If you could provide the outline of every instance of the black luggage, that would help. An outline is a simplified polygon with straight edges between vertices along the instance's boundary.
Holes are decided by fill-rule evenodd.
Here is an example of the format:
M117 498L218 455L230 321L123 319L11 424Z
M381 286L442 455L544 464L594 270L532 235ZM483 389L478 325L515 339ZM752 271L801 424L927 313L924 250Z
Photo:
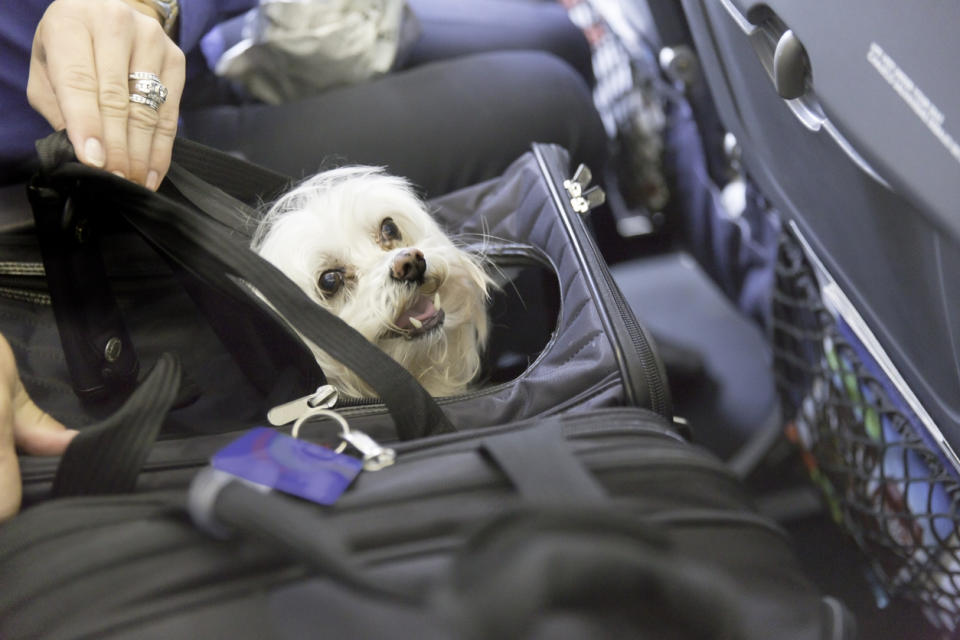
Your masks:
M789 435L803 448L811 476L823 490L833 518L844 527L872 561L878 603L883 607L890 596L903 596L918 603L935 626L954 632L960 623L960 475L957 376L958 287L960 168L955 123L960 113L960 96L948 62L959 54L957 39L948 34L960 20L957 4L870 0L841 3L734 0L683 0L690 31L723 126L736 138L744 173L782 217L773 296L771 332L777 380Z
M519 283L532 266L538 307L539 353L526 354L506 336L495 367L514 379L464 397L432 401L412 378L383 365L381 354L328 316L317 316L298 290L250 253L229 198L173 171L179 194L160 196L73 163L55 161L33 195L56 223L41 228L83 256L86 242L76 224L100 215L105 253L113 236L147 268L144 279L99 296L97 309L77 299L82 317L127 326L142 363L139 385L124 401L100 401L106 417L82 430L61 460L21 458L26 494L32 506L0 529L0 635L6 637L298 637L325 634L353 637L608 637L849 638L854 630L843 606L810 587L779 527L754 513L740 483L725 467L675 433L660 366L576 214L589 197L563 179L565 155L558 148L538 146L498 179L437 201L442 217L464 220L463 230L490 230L501 267ZM296 421L307 437L337 448L339 438L349 442L371 465L335 503L322 506L263 490L203 467L276 401L276 388L313 383L310 364L278 321L235 278L253 283L299 331L318 344L329 346L387 399L336 407L350 429ZM35 341L52 335L52 318L17 277L18 311L46 320L14 344L39 403L56 402L55 394L42 395L45 382L66 374L65 363ZM218 350L205 341L177 348L183 335L213 337L168 271L161 273L115 222L122 218L165 254L228 348ZM271 177L256 171L237 181L230 159L201 151L197 171L239 195L259 193ZM130 321L151 316L130 301L146 299L156 310L176 299L181 317L163 315L174 327L155 333ZM292 370L254 339L263 328L299 367ZM89 353L104 354L105 334L88 328L77 330L78 344L100 339ZM71 277L48 261L54 296ZM293 447L284 427L257 432ZM95 419L89 402L59 407ZM255 340L247 353L237 352L238 337ZM303 405L295 415L330 415ZM256 373L254 364L270 371L279 385ZM92 369L110 388L112 372ZM47 151L67 152L55 139ZM224 307L245 314L223 318Z
M183 490L141 492L133 495L62 498L30 509L0 529L0 632L4 638L298 637L507 638L851 638L853 629L843 607L835 599L822 599L803 577L784 532L752 511L739 481L716 459L684 442L661 416L638 409L600 409L397 444L395 465L363 473L335 505L323 507L203 474L195 478L189 499L193 519L227 540L214 540L191 524Z

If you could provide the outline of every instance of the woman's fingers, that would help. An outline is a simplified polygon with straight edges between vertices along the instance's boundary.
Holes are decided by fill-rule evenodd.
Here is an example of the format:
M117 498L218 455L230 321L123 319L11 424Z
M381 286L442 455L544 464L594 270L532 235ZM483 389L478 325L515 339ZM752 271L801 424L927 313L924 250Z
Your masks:
M70 139L81 161L92 166L103 167L106 162L106 152L103 146L98 81L94 58L92 36L83 10L76 9L69 13L52 4L38 27L34 41L32 56L43 69ZM27 92L32 104L45 101L45 97L36 98ZM44 83L39 80L36 84L42 90Z
M155 109L150 105L129 101L129 94L133 93L141 95L149 100L150 92L137 89L135 85L140 84L149 87L155 86L155 80L146 79L152 74L158 78L163 67L166 51L165 43L167 39L160 26L155 20L137 24L134 46L129 59L129 70L139 75L143 75L143 79L132 81L133 91L127 94L129 116L127 137L131 179L141 184L146 184L154 138L160 118L159 109L166 106L154 100Z
M48 456L62 454L77 432L66 428L58 421L38 407L29 397L21 384L19 396L14 399L14 440L16 445L29 455Z
M14 515L19 509L21 497L21 480L15 445L32 455L61 455L77 432L66 428L60 423L37 407L29 397L19 378L13 353L7 341L0 334L0 521Z
M98 100L107 160L105 169L126 177L131 177L128 137L128 117L129 111L128 68L136 36L138 14L122 3L103 3L103 19L91 26L98 87Z
M185 79L185 57L181 50L170 42L164 61L164 66L159 75L168 91L167 101L161 106L153 141L146 186L152 190L156 189L169 168L174 141L177 129L179 113L179 103L182 96Z
M169 167L185 73L185 56L166 35L154 15L139 5L135 8L122 0L56 0L48 8L36 31L28 83L28 97L32 106L56 129L65 128L80 160L86 164L103 168L155 189ZM155 111L151 105L130 101L131 94L143 94L130 80L130 72L156 74L167 91L167 99Z

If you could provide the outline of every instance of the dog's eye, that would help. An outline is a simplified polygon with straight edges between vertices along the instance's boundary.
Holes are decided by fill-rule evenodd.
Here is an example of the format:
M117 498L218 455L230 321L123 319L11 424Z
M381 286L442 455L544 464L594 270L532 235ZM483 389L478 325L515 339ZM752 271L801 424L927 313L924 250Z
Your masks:
M332 269L324 272L319 276L318 283L320 289L324 294L331 295L336 294L342 286L344 282L344 271L341 269Z
M395 222L390 218L385 218L381 223L379 236L381 244L388 244L402 239L400 231Z

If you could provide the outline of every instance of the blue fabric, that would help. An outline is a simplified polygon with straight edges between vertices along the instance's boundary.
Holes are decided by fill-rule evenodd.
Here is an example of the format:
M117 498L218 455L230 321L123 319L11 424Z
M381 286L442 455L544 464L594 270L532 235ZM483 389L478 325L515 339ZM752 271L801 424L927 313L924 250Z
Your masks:
M50 0L16 0L6 3L3 10L4 16L0 24L0 98L0 183L16 181L20 176L14 167L33 155L33 141L49 132L50 128L46 121L29 106L25 93L28 75L30 55L34 31Z
M52 0L14 0L3 4L3 18L0 22L0 134L0 184L22 181L29 172L34 154L34 142L50 133L51 129L44 119L28 105L26 90L32 41L36 27ZM187 71L188 83L207 67L197 46L203 34L220 21L246 10L255 5L257 0L182 0L178 42L187 55Z

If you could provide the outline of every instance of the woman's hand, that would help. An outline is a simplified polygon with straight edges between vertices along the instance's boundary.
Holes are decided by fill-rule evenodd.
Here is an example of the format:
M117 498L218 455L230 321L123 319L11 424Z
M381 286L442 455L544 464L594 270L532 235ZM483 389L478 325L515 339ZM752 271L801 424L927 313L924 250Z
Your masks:
M22 488L18 460L15 447L19 447L27 453L33 455L60 455L77 432L68 429L36 406L29 397L20 380L11 348L5 338L0 334L0 522L10 517L19 510Z
M30 104L57 130L65 128L81 162L108 170L155 190L168 170L178 119L178 110L185 77L185 56L164 32L153 9L134 0L54 0L47 9L36 30L33 43L27 92ZM167 100L155 111L148 105L132 102L128 75L132 72L155 73L168 91Z

